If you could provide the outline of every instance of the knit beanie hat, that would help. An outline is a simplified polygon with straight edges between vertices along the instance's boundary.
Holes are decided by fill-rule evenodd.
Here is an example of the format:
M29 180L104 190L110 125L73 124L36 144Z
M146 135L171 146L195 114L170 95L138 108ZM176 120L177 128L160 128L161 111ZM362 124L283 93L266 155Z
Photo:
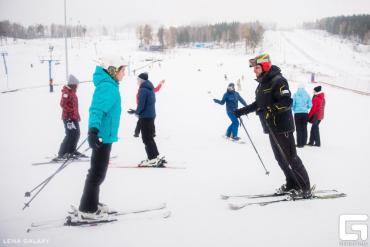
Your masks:
M148 73L145 72L140 74L139 73L138 78L139 78L144 81L148 80Z
M318 86L314 88L315 93L316 92L320 92L322 88L321 86Z
M68 80L67 85L75 85L79 84L79 81L74 75L70 74Z

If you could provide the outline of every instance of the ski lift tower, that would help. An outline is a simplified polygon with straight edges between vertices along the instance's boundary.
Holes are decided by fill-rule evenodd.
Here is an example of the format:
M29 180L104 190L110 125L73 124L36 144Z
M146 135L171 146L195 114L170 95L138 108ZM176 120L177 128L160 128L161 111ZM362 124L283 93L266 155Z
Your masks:
M41 63L48 62L49 67L49 82L50 92L53 92L53 87L52 70L52 63L59 62L59 60L57 59L53 59L53 55L52 54L54 47L55 46L49 45L49 54L50 52L49 58L44 58L40 59L40 61Z
M3 58L5 72L6 76L6 81L7 79L6 85L7 89L9 89L8 84L8 73L6 61L5 56L9 55L8 54L7 52L3 51L1 52L0 53L0 54Z

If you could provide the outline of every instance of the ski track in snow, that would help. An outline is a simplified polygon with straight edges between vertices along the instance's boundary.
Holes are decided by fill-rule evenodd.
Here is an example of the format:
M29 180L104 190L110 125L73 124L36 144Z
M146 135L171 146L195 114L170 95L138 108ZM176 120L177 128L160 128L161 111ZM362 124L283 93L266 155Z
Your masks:
M44 157L56 153L64 135L59 104L61 87L56 87L54 93L50 94L47 87L0 95L1 124L0 191L2 197L0 215L0 245L7 239L48 239L48 246L156 246L160 247L219 246L337 246L339 242L338 227L340 214L370 214L370 181L368 177L370 172L368 152L370 133L370 117L368 113L370 97L324 86L327 101L325 119L320 125L322 148L307 147L297 150L311 177L311 182L319 189L336 189L349 195L344 199L287 203L265 207L254 206L238 211L229 211L227 202L219 199L222 193L251 194L271 192L284 182L283 175L274 159L267 136L263 134L258 118L253 113L243 120L271 175L267 177L242 128L238 130L246 145L236 145L221 137L229 124L224 107L214 103L211 96L221 99L229 82L235 82L244 75L241 94L249 104L253 101L256 82L247 62L253 54L245 55L243 50L176 49L165 54L151 53L136 51L136 42L129 40L113 40L101 38L97 40L87 40L70 50L70 70L81 80L90 80L94 69L94 41L99 50L117 51L132 58L132 69L146 64L145 58L163 58L163 62L141 70L149 72L150 78L155 85L163 78L167 82L157 94L156 140L160 152L175 163L183 163L186 169L109 169L106 179L101 188L101 201L121 210L166 202L173 215L168 219L151 219L125 220L123 216L117 223L88 228L61 228L27 234L26 230L31 222L64 217L71 204L78 205L89 165L71 164L54 178L29 208L23 211L24 193L39 183L58 168L55 166L31 166L32 162L42 161ZM339 76L350 65L357 71L370 63L370 57L350 50L336 39L319 33L299 30L282 34L278 31L267 31L262 50L268 52L290 81L292 92L297 89L297 82L304 81L309 94L315 85L308 84L309 76L303 69L329 75L333 82L344 83ZM49 43L54 44L56 53L63 54L63 40L35 40L8 46L10 83L12 88L47 84L47 66L38 62L39 53L46 51ZM125 112L136 105L136 77L131 73L121 82L122 112L118 143L113 145L112 154L118 155L115 163L134 164L146 157L141 138L132 137L137 119ZM81 141L86 138L89 107L94 87L91 83L80 84L78 92L81 118ZM64 79L64 65L60 64L53 70L56 82ZM365 88L356 76L345 81L347 85ZM342 61L333 56L340 48L346 59ZM4 87L5 83L2 70L0 70L0 87ZM333 66L329 68L325 57L334 59ZM357 75L364 77L370 73L368 69ZM30 69L29 62L34 62L34 67ZM244 200L232 199L236 202Z

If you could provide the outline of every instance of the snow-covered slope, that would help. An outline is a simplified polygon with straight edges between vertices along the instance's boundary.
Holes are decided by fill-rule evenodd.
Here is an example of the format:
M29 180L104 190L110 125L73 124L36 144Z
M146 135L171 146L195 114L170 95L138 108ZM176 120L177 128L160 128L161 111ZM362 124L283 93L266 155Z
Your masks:
M89 228L60 228L30 233L25 232L30 222L45 219L63 218L71 204L78 205L89 164L72 164L55 177L29 208L22 212L24 193L40 182L55 170L56 166L31 166L30 164L57 152L64 133L59 105L60 93L58 87L52 95L47 88L35 89L0 95L0 111L2 116L0 126L1 145L0 168L0 193L2 197L0 209L0 245L5 245L3 240L48 239L48 246L151 246L155 247L176 246L213 246L337 246L339 242L338 230L340 214L369 214L370 198L368 143L370 136L369 97L324 86L327 101L326 117L320 126L322 142L322 148L307 147L298 150L313 182L319 189L334 188L349 194L347 198L322 201L309 201L277 204L266 207L254 206L238 211L229 210L226 202L219 199L220 193L256 193L271 192L284 182L283 175L274 159L267 136L263 134L258 118L252 114L243 119L271 175L265 176L258 159L244 132L240 129L240 136L247 141L245 145L227 142L222 136L230 122L224 108L214 103L212 97L221 98L227 84L244 76L241 94L249 104L253 101L256 82L247 62L251 55L243 55L242 51L225 50L177 49L163 56L163 62L146 68L154 84L165 78L166 83L157 95L156 139L159 149L173 165L187 166L185 170L163 169L109 169L106 179L101 188L101 200L114 208L127 209L163 202L167 203L173 215L168 219L146 219L139 216L123 218L117 223ZM299 81L309 82L309 75L302 72L302 68L330 75L336 83L343 78L339 75L352 71L345 66L352 56L356 57L355 61L364 61L364 76L369 72L366 68L369 58L346 49L347 59L337 63L338 57L333 58L333 64L327 61L339 43L329 44L319 50L314 49L316 42L325 45L325 41L315 37L320 34L304 31L290 32L267 32L263 50L269 52L273 60L291 81L291 86L293 93ZM140 139L132 137L136 119L125 112L136 105L135 97L137 89L135 76L131 75L124 78L121 88L123 110L118 143L114 144L112 153L119 156L114 162L124 165L132 165L145 158L144 147ZM7 65L11 68L12 84L20 87L47 81L46 65L36 66L32 75L22 68L24 61L36 60L38 47L47 47L49 41L35 41L22 47L9 45L8 50L21 54ZM71 51L71 68L81 80L90 79L94 68L94 47L92 41L83 47ZM113 51L119 50L136 62L134 68L146 63L141 60L154 54L133 51L136 42L103 40L98 43L99 49ZM81 84L78 91L81 117L81 141L86 137L89 106L93 90L92 84ZM54 77L63 79L63 64ZM314 85L307 84L307 88L310 93ZM351 66L359 71L362 65ZM224 74L228 75L229 80L224 80ZM304 53L294 47L302 49Z
M311 73L316 73L316 81L321 81L348 88L362 91L370 93L370 50L367 52L358 52L354 50L355 43L340 39L339 38L328 34L327 32L319 31L293 30L295 31L266 32L265 36L264 49L271 54L275 61L277 61L295 69L299 69L300 74ZM310 77L307 75L303 78L296 74L292 80L298 80L307 81Z

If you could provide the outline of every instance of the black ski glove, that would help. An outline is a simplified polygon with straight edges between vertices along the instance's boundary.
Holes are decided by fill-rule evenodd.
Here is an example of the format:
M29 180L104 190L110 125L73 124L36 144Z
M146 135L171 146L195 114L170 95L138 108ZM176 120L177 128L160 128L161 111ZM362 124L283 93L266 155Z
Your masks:
M233 112L236 117L239 118L243 115L248 115L246 114L250 113L248 106L244 107L239 109L237 109Z
M93 127L94 128L90 128L88 132L88 141L90 148L94 150L98 149L102 146L102 142L99 139L98 134L99 130L97 128Z
M130 108L127 112L130 114L135 114L137 112L135 110L131 109Z

